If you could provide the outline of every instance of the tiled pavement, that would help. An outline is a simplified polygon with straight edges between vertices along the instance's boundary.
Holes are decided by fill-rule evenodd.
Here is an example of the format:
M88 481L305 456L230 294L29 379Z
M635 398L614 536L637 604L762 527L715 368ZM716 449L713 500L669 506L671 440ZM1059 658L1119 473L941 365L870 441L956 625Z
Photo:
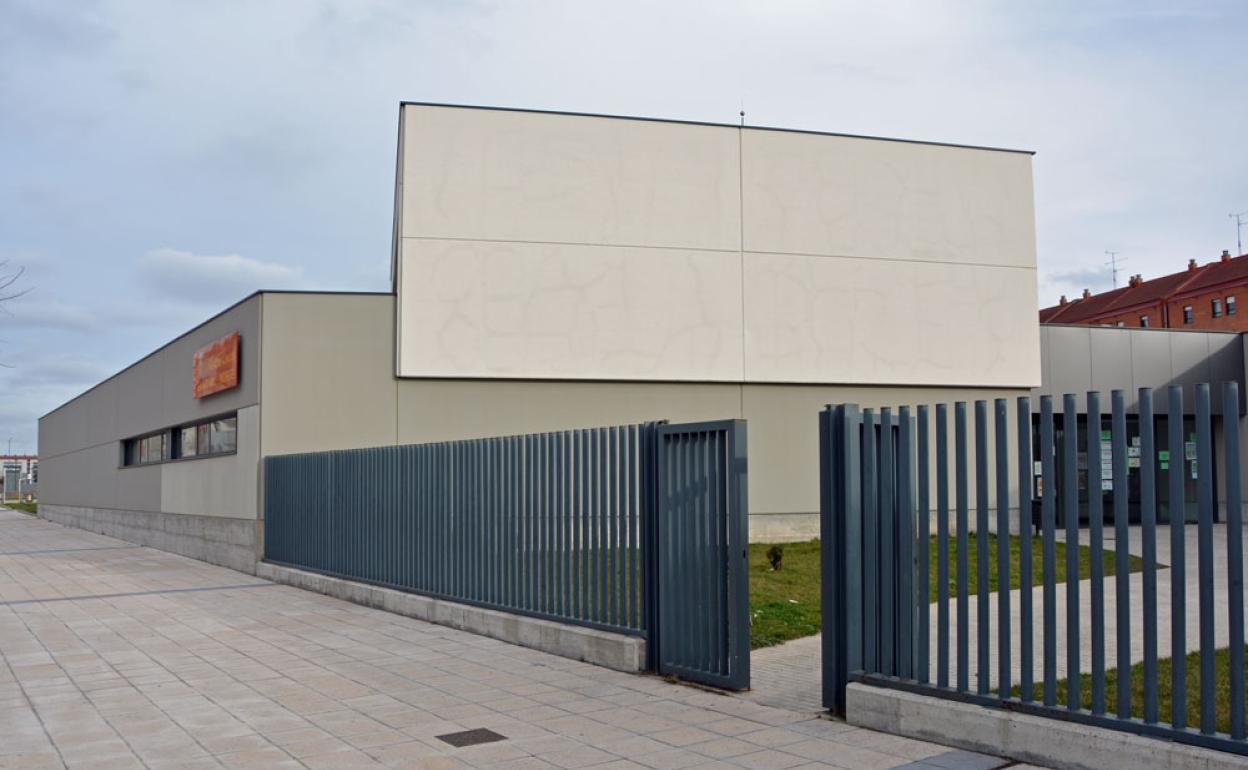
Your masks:
M603 768L998 767L1006 762L885 734L647 677L623 674L264 581L229 570L0 510L0 768L312 768L599 767ZM490 728L507 739L457 750L436 736L474 728Z

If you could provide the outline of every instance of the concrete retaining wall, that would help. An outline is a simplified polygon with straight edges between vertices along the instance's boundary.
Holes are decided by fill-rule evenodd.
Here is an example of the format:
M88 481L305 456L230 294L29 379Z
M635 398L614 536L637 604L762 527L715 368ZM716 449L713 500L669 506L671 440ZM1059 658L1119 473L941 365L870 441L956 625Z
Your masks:
M249 519L41 504L38 508L39 516L53 522L76 527L141 545L168 551L251 574L256 572L257 520Z
M1101 770L1105 768L1166 768L1172 770L1225 770L1248 768L1248 758L1135 734L917 694L854 683L847 687L847 718L850 723L862 727L1065 770Z
M645 663L645 641L640 638L452 602L347 580L260 561L254 570L259 577L402 615L467 631L515 644L629 673L643 671Z

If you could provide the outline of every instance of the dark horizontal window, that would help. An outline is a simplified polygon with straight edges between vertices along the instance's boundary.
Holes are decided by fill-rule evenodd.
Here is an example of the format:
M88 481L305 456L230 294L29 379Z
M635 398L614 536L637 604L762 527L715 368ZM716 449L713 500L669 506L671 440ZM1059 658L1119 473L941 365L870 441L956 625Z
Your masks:
M237 449L237 414L170 428L157 432L127 439L122 442L122 465L127 467L235 453Z

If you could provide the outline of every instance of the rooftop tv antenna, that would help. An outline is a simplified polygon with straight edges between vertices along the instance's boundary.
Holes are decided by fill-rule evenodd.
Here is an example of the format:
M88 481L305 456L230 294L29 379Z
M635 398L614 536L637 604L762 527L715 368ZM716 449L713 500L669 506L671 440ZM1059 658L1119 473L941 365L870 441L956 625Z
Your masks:
M1228 214L1229 218L1235 219L1237 232L1237 249L1236 256L1240 256L1244 253L1242 245L1242 228L1245 223L1244 217L1248 215L1248 211L1244 212Z
M1103 252L1111 258L1104 264L1111 267L1111 278L1114 290L1117 288L1118 263L1128 261L1127 258L1119 258L1118 255L1120 252L1108 250Z

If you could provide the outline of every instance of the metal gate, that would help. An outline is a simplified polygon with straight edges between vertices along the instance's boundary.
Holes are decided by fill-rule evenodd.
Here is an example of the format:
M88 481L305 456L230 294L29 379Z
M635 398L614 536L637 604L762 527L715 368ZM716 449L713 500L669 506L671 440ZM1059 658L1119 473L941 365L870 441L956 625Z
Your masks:
M1006 399L974 402L971 421L966 404L870 409L851 404L832 405L820 415L824 705L843 716L848 684L853 681L1248 755L1248 723L1245 719L1245 596L1238 383L1224 383L1220 405L1207 383L1194 386L1194 432L1184 429L1184 386L1169 386L1164 414L1154 412L1152 389L1140 388L1135 406L1139 427L1138 443L1127 436L1127 392L1115 389L1106 415L1099 391L1087 392L1084 430L1077 395L1063 395L1059 440L1053 399L1042 395L1036 414L1028 397L1018 397L1012 422ZM1197 521L1185 522L1185 482L1190 476L1197 488ZM1139 484L1140 525L1133 531L1129 508L1131 484ZM1060 542L1056 518L1059 498L1068 513ZM1139 543L1139 581L1132 580L1132 542ZM1087 530L1080 530L1080 489L1086 490ZM1040 531L1033 536L1032 495L1038 495ZM1219 443L1226 486L1216 486ZM1225 512L1225 528L1214 524L1220 504ZM1197 626L1196 645L1189 645L1189 624ZM1033 455L1032 430L1038 434L1038 453ZM1189 538L1196 564L1187 564Z
M746 423L737 419L712 422L659 426L655 451L658 501L654 554L657 558L657 643L654 657L658 672L729 689L749 688L748 532Z

